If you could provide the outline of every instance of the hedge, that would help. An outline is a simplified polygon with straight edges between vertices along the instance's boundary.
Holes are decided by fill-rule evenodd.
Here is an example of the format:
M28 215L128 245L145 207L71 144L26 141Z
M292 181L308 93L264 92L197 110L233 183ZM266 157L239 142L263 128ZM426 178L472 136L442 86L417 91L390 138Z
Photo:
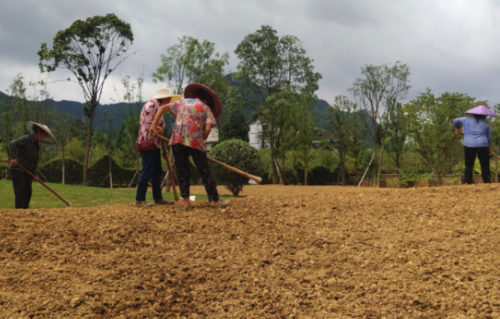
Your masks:
M106 177L109 173L109 155L105 155L98 160L94 165L89 168L87 177L89 186L98 186L102 183L101 187L109 187L109 177L105 180ZM122 168L115 160L111 158L112 176L114 186L128 186L134 175L136 171L135 169L126 168ZM82 173L83 175L83 168Z
M62 159L54 159L38 167L40 170L50 183L62 183ZM83 165L76 161L71 159L65 159L65 169L66 173L65 184L71 184L78 185L82 183L83 171Z

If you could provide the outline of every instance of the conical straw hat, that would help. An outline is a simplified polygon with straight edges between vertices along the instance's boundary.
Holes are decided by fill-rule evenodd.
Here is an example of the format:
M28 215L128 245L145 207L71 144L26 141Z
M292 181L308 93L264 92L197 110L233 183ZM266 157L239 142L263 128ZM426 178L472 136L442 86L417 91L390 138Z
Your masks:
M25 129L28 134L32 135L34 134L33 125L36 125L48 135L43 140L39 141L46 144L56 144L57 142L54 136L50 130L47 126L42 124L30 121L28 121L25 125Z
M467 114L472 114L489 116L496 117L497 115L497 114L483 105L480 105L476 107L468 110L468 111L464 112Z

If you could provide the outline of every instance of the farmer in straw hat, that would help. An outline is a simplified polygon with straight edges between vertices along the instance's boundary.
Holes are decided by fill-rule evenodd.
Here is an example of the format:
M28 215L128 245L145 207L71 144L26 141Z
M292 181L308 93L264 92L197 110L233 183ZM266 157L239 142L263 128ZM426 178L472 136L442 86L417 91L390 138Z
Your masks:
M453 121L453 124L456 129L456 134L464 136L462 143L464 145L465 165L465 184L472 184L473 169L476 156L478 157L481 167L482 178L484 183L490 183L490 163L489 161L491 152L490 147L492 140L492 136L490 124L486 120L486 116L497 116L495 113L483 105L480 105L465 112L465 113L473 115L472 117L464 117L458 118ZM463 126L463 133L461 132L460 127Z
M24 136L15 140L10 143L10 175L12 179L15 197L15 205L16 209L28 209L32 194L32 186L33 178L30 174L25 172L20 166L21 166L33 174L35 181L39 180L36 174L40 151L40 143L52 144L56 144L56 139L48 127L41 124L29 121L25 125L25 129L29 135Z
M143 168L137 185L136 202L135 206L139 207L152 206L146 202L146 194L148 186L148 181L151 179L152 190L153 194L154 204L159 205L174 204L174 201L167 201L163 200L161 192L161 176L163 172L161 164L161 145L162 141L158 138L150 134L150 128L156 113L160 107L174 101L178 101L182 98L177 95L172 95L169 88L161 88L157 90L156 94L151 100L147 101L143 107L140 118L140 127L137 142L137 149L140 153L142 158L142 164ZM155 127L155 134L163 134L165 123L162 117L160 124Z
M216 94L209 88L201 84L193 83L184 88L184 99L173 103L167 104L161 107L155 116L151 130L152 136L158 133L157 129L158 123L162 123L163 119L162 115L166 112L170 112L172 116L176 118L175 124L170 142L174 156L177 176L179 181L181 194L184 201L185 210L191 210L193 207L190 202L189 197L190 177L189 160L189 156L191 156L201 176L203 182L210 202L214 202L216 207L220 207L229 205L229 200L220 201L214 178L211 173L206 152L205 141L208 137L213 126L216 126L215 118L221 115L222 109L221 104Z

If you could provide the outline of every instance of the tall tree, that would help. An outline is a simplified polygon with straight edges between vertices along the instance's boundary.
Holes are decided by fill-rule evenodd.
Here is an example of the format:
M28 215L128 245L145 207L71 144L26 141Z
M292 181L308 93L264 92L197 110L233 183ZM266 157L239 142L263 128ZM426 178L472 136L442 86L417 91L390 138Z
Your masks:
M52 124L52 129L54 133L57 138L58 143L61 148L61 154L62 184L66 184L66 169L65 165L66 153L65 153L71 130L72 130L72 124L75 123L75 118L73 114L68 112L64 114L59 114Z
M271 153L273 184L278 182L276 162L276 143L281 127L280 118L282 119L286 116L289 103L285 103L287 99L279 95L284 91L307 95L309 103L314 105L316 100L315 92L318 88L318 82L321 78L321 74L314 72L313 61L306 54L301 42L297 37L290 35L279 37L276 30L269 26L262 26L259 30L246 36L242 42L237 46L235 52L240 60L238 67L242 84L248 86L255 99L253 107L261 120L267 124Z
M388 124L387 137L390 138L387 144L387 154L390 160L395 167L397 171L402 167L404 150L408 132L407 117L404 113L403 106L400 102L394 107L389 109L387 114L388 120Z
M219 137L219 143L226 140L237 139L242 140L249 143L249 126L245 119L244 115L239 112L232 112L229 117L229 122L222 126L220 130Z
M363 121L363 116L358 110L356 103L352 102L345 96L340 95L335 97L334 101L331 107L327 109L325 116L330 130L333 136L332 145L339 155L340 160L342 184L344 186L346 185L345 170L346 156L353 153L358 155L364 143L364 139L367 133Z
M350 90L356 99L358 106L369 115L370 125L370 134L372 138L373 146L373 150L378 160L377 174L375 178L375 186L378 187L381 175L381 165L386 145L388 140L387 135L391 118L388 116L401 100L405 98L410 87L408 83L410 72L408 66L398 61L392 66L388 64L379 66L368 65L361 68L362 77L357 79ZM377 133L378 125L382 125L379 132L381 142L381 150L377 154Z
M94 16L83 21L78 19L67 29L59 31L54 38L52 49L49 50L46 43L42 43L41 48L38 52L40 59L40 70L50 72L54 71L60 67L67 69L75 76L84 93L85 100L84 111L89 120L84 163L83 184L87 185L87 174L93 129L94 114L100 100L106 79L129 55L128 50L133 41L133 34L129 24L121 20L112 13L105 16Z
M432 170L440 186L443 176L451 171L455 165L459 162L463 155L463 147L461 143L461 139L455 134L455 130L452 125L455 118L463 116L465 111L473 107L478 104L486 104L486 102L475 102L475 99L464 94L456 93L443 93L441 96L436 98L428 88L427 92L421 94L414 100L405 105L404 109L406 113L407 111L409 135L411 139L410 147L414 149L425 161Z
M156 72L152 74L154 82L165 82L173 88L174 93L182 95L184 86L190 83L200 83L206 85L216 92L223 101L228 88L228 84L224 74L224 68L228 63L229 57L229 53L220 54L215 52L215 44L206 40L200 41L187 35L179 39L179 43L170 47L166 50L166 54L161 54L161 65Z
M139 153L136 149L136 142L140 125L140 115L144 101L142 94L142 89L144 81L143 73L141 72L134 83L129 75L121 78L122 89L114 88L114 89L117 94L124 120L119 131L116 142L115 152L121 160L120 164L126 167L130 167L134 166L134 162L137 170L139 169Z

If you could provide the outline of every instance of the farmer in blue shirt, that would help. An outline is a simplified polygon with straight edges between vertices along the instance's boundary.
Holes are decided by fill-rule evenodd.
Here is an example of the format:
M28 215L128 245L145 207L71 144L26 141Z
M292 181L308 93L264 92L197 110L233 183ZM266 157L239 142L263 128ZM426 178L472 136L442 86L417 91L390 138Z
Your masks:
M497 116L494 112L482 105L466 111L467 114L472 114L472 117L463 117L455 119L453 123L457 134L465 136L463 140L465 160L465 184L472 184L473 169L476 156L478 157L481 167L482 178L484 183L490 183L490 145L492 141L492 136L490 124L486 120L486 116ZM461 125L463 128L463 134L460 130Z

